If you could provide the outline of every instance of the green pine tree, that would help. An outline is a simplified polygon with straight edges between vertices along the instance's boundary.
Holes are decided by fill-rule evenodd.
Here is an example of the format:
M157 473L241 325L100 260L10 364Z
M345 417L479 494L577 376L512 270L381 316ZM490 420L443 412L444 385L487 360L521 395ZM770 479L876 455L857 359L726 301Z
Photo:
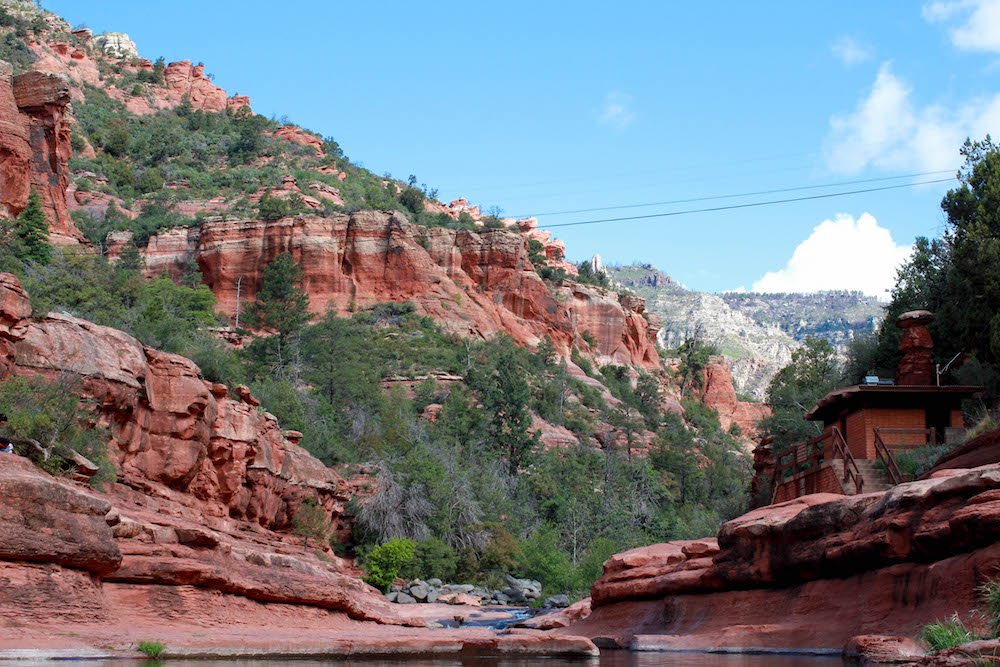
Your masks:
M37 191L32 189L27 205L18 217L15 231L19 247L18 257L23 260L45 265L51 260L52 248L48 242L48 223Z
M251 323L258 328L275 330L282 341L300 331L308 321L308 296L298 285L302 278L302 270L288 252L279 255L266 266L263 272L261 286L257 293L257 301L246 311Z

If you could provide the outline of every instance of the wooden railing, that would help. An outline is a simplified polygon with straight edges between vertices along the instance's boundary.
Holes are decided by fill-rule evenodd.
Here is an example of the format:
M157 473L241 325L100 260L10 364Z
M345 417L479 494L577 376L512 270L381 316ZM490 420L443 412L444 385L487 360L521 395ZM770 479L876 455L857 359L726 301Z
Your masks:
M884 429L874 428L875 442L875 450L878 460L882 462L885 467L890 483L894 485L900 484L903 480L903 477L891 451L883 439L882 432L891 430L898 431L904 429Z
M834 427L832 430L832 441L835 457L844 460L844 471L842 481L846 491L848 481L853 482L856 494L862 493L864 481L853 456L839 428Z
M784 482L786 473L791 473L790 478L799 473L812 470L818 472L824 462L829 459L841 459L843 464L842 486L846 494L849 484L853 484L856 493L861 493L863 488L863 478L842 434L838 428L834 427L829 430L809 440L797 444L776 456L774 476L774 487L772 495L772 504L775 500L779 489Z

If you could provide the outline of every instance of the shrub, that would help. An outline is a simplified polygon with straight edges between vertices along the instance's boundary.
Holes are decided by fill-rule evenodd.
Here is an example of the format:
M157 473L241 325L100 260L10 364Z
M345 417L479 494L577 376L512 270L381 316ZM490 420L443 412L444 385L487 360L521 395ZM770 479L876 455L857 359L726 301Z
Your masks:
M956 613L947 620L925 626L922 630L921 637L933 651L939 651L969 642L976 638L962 622Z
M385 592L399 574L400 570L415 558L416 543L412 540L404 538L395 538L372 549L365 560L364 567L367 573L366 582Z
M894 455L898 467L905 479L915 479L932 468L938 459L951 448L947 445L930 445L901 451Z
M161 657L165 651L165 646L162 642L152 641L140 641L138 644L137 649L147 657L155 659Z
M302 502L295 511L292 521L293 533L305 538L305 546L308 547L309 538L320 540L325 539L330 529L330 524L325 511L315 500L310 498Z
M447 582L454 579L458 562L457 553L447 544L438 538L432 537L416 543L413 560L401 568L400 575L407 579L420 578L437 578Z
M994 637L1000 636L1000 577L991 579L981 586L980 593L985 604L987 617Z
M107 451L108 434L91 423L93 414L80 400L81 381L76 376L65 374L53 381L37 376L29 378L14 377L0 383L0 403L8 416L8 427L20 452L30 457L43 469L53 474L61 474L74 469L74 453L84 456L99 469L90 481L95 487L114 480L115 470Z

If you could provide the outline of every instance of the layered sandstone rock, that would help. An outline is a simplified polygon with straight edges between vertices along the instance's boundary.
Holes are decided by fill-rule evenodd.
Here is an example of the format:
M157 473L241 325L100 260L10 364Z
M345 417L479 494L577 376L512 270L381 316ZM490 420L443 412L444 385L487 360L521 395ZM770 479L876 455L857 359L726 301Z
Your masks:
M717 411L722 428L728 431L733 424L739 427L741 439L749 452L759 435L758 422L770 414L770 409L766 404L739 400L735 388L728 361L723 356L713 356L704 370L704 379L701 399L705 405Z
M634 550L611 558L592 590L593 614L568 628L567 633L612 637L619 644L652 650L730 646L838 648L857 635L899 635L916 637L923 625L956 613L974 624L973 612L979 605L978 588L1000 565L1000 463L967 470L948 470L935 478L900 485L885 493L850 496L819 494L756 510L723 525L716 540L668 543Z
M652 369L660 364L655 342L656 325L645 318L642 300L590 286L572 284L552 290L540 279L528 260L525 237L513 230L467 231L411 225L401 213L362 211L325 217L301 216L270 222L256 220L208 221L199 232L172 230L153 236L144 253L151 271L180 275L192 261L196 261L222 312L234 315L239 290L242 310L253 300L265 266L281 252L290 252L304 270L303 288L309 294L311 311L319 314L331 309L342 314L383 301L412 301L420 312L437 320L449 331L465 336L488 337L504 331L523 345L535 346L547 335L566 356L573 342L585 347L584 334L594 342L589 352L601 363L629 364Z
M17 216L25 208L32 187L38 192L50 226L50 241L56 245L79 244L83 238L70 218L66 200L66 191L69 181L68 163L72 152L70 144L69 83L61 76L32 71L13 78L10 64L0 61L0 201L1 213L9 217Z
M47 611L51 618L70 618L73 614L112 615L116 609L91 582L72 573L81 570L102 580L137 586L191 586L252 600L304 605L341 612L353 618L392 623L403 622L376 591L351 575L351 570L323 544L308 547L286 533L299 504L310 499L324 509L336 529L340 525L349 484L296 444L301 434L282 431L274 417L262 410L247 390L230 397L227 387L203 380L193 361L145 347L125 333L60 314L32 320L30 302L12 274L0 274L0 380L14 375L47 377L81 396L111 434L110 452L118 468L118 482L97 493L45 475L21 457L0 453L0 572L0 601L10 610L31 603L35 612ZM47 601L13 593L7 584L12 581L53 593ZM313 554L317 546L328 553L322 561Z

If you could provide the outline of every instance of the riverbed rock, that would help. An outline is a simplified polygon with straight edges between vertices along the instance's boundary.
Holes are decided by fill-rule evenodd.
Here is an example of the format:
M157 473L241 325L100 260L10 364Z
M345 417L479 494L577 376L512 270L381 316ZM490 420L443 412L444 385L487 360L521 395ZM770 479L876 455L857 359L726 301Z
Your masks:
M850 660L858 662L863 665L874 664L911 664L918 658L923 657L926 653L923 647L911 638L907 637L875 635L860 635L850 639L844 647L844 657Z
M966 470L944 470L933 478L898 485L887 492L849 496L818 494L755 510L722 525L716 540L679 541L645 547L614 556L605 563L604 573L592 588L593 613L575 623L566 632L604 638L620 646L633 645L632 636L643 635L643 645L680 650L699 650L723 647L791 647L839 649L857 635L889 635L916 638L924 625L957 612L965 614L979 607L983 573L1000 570L1000 465L993 464Z

